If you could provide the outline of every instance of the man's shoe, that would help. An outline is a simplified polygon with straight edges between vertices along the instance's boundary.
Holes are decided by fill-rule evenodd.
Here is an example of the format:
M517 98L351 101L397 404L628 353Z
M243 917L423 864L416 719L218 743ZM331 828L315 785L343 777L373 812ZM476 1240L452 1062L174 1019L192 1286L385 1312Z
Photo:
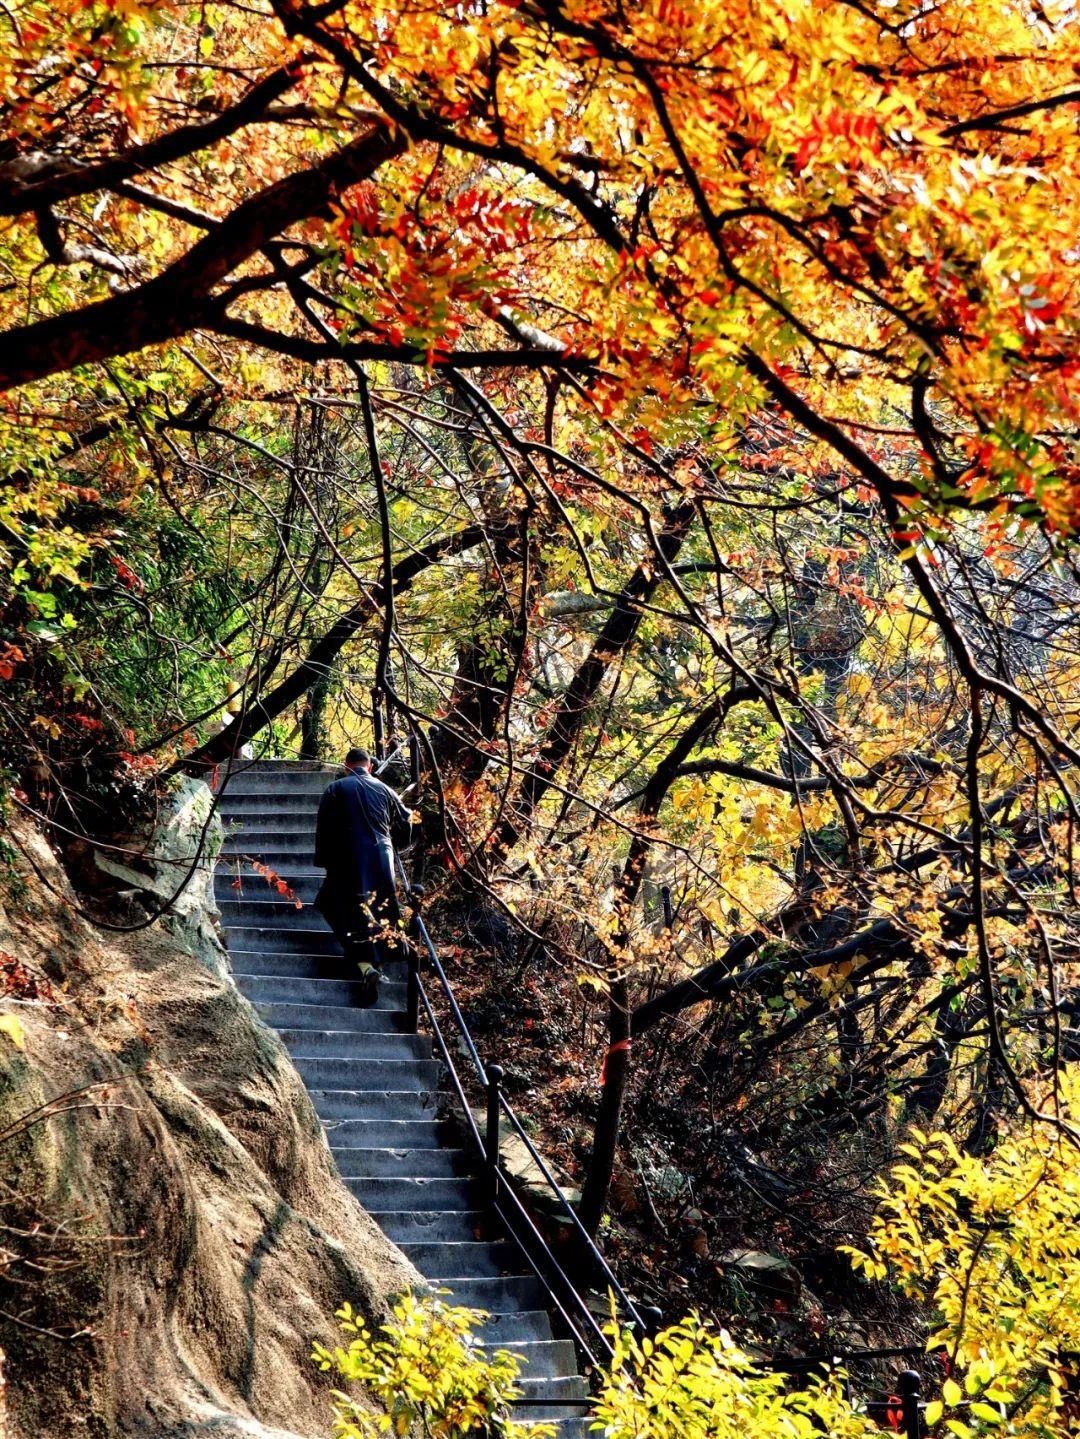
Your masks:
M379 983L382 977L381 972L373 966L363 965L360 971L358 982L359 986L356 998L354 1002L356 1007L366 1008L371 1007L377 1002Z

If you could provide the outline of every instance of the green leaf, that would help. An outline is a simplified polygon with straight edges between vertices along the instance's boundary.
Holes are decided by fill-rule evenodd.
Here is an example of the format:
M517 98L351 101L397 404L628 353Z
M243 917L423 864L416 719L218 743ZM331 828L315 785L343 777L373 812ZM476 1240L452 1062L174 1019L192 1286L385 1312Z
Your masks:
M1003 1421L1003 1417L1000 1411L990 1404L983 1401L973 1401L970 1406L971 1414L991 1424L1000 1425Z

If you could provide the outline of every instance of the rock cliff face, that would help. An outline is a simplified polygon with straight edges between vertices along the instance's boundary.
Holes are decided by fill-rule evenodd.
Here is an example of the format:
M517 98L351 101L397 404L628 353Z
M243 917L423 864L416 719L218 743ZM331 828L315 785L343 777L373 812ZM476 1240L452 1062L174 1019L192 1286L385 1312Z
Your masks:
M334 1336L333 1311L346 1297L372 1315L417 1275L336 1178L319 1124L284 1049L236 991L207 917L205 883L178 919L125 933L106 931L82 918L63 873L39 833L17 824L6 836L13 855L0 892L0 1334L6 1384L8 1439L195 1439L324 1439L329 1430L326 1384L308 1360L312 1339ZM158 851L153 866L117 855L110 868L146 896L164 890L201 830L207 795L191 788L177 793L150 848Z

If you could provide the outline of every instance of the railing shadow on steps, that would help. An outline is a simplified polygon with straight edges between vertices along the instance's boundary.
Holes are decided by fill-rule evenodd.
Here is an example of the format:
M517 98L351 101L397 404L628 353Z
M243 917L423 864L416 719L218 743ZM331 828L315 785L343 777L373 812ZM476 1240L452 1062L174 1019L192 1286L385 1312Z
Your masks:
M518 1195L503 1164L500 1149L501 1122L504 1117L526 1149L549 1190L553 1207L571 1225L573 1266L583 1265L593 1290L604 1290L614 1303L615 1319L643 1335L656 1331L662 1319L658 1310L634 1304L583 1226L577 1214L526 1131L502 1087L503 1071L499 1064L483 1062L423 919L423 888L411 884L399 857L397 863L402 888L411 907L411 942L408 946L407 1027L415 1032L422 1015L430 1030L461 1112L469 1138L480 1159L491 1205L569 1332L587 1366L597 1370L612 1360L613 1345L582 1291L566 1272L566 1256L558 1257ZM483 1132L476 1120L463 1079L424 979L432 977L443 997L456 1034L470 1061L477 1087L487 1100ZM529 1398L528 1403L565 1404L580 1408L583 1401Z

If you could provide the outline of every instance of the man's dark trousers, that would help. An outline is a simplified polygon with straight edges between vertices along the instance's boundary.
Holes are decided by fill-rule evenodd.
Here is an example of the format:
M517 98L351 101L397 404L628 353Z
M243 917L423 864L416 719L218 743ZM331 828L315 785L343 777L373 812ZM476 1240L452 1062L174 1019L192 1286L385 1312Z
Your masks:
M324 793L318 813L315 861L328 873L315 902L344 948L350 977L357 963L363 973L382 956L389 959L400 947L395 941L374 941L373 935L388 928L396 930L401 916L395 881L392 828L408 829L409 813L393 791L362 769L332 783Z

